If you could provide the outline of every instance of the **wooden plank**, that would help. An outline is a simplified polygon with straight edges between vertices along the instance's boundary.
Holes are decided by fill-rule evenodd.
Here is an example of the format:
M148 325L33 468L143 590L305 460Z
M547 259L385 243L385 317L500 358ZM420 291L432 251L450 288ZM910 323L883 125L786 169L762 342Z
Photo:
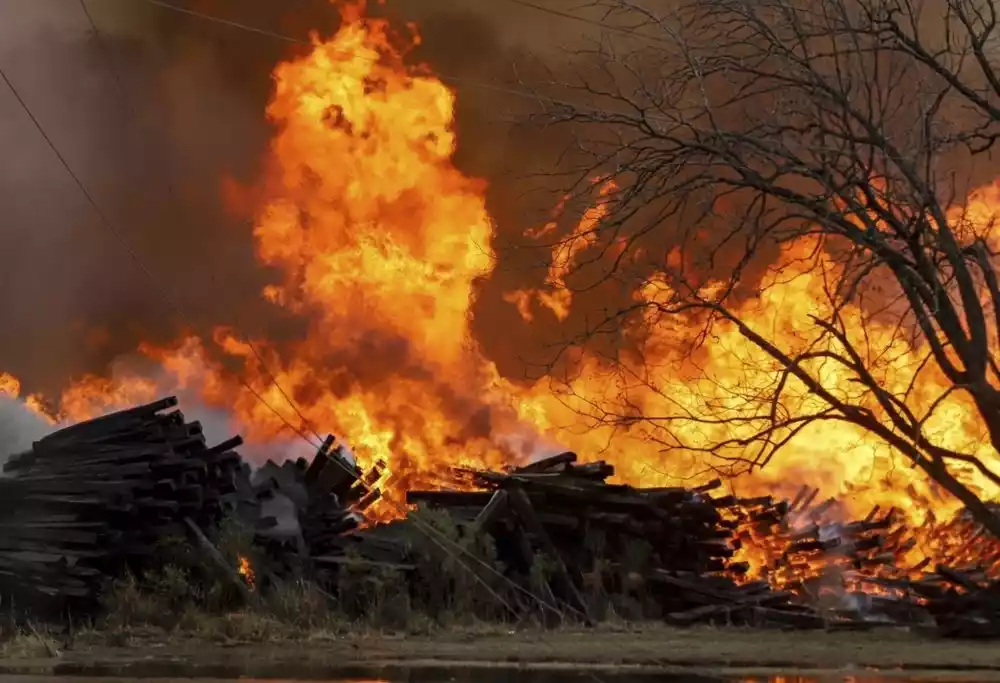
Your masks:
M230 583L238 592L245 602L249 603L252 599L251 591L234 567L229 564L196 523L191 518L185 517L184 523L194 537L206 557L219 568L223 575L227 577Z
M554 563L559 580L565 593L569 598L574 608L581 614L588 625L594 622L586 603L569 573L563 559L538 519L529 498L522 488L516 486L508 489L510 501L512 507L527 529L540 543L544 551Z
M544 458L529 464L515 468L512 472L519 473L537 473L548 472L562 468L577 461L577 454L573 452L568 451Z
M361 470L349 463L343 453L343 448L339 446L327 455L329 461L323 468L315 487L316 493L332 493L342 498L348 494L349 490L362 475Z
M315 489L316 485L319 481L320 475L325 468L332 464L329 455L335 441L334 435L327 435L307 469L303 481L312 494L318 493Z
M489 530L498 517L502 516L508 510L508 495L507 491L501 490L497 490L492 495L489 500L476 517L472 524L472 533L478 533Z
M568 476L591 479L604 482L603 481L615 475L615 471L614 466L603 461L589 463L568 467L565 474Z
M409 504L416 504L425 503L431 506L438 507L469 506L483 507L489 504L493 497L494 493L490 491L461 491L444 489L435 491L407 491L405 501Z

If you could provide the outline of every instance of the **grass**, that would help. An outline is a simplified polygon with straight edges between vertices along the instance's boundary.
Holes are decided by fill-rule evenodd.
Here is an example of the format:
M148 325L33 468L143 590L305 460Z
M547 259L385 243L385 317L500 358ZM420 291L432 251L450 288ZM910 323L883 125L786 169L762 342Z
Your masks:
M432 536L416 532L410 535L413 567L409 570L375 569L360 561L343 564L333 580L318 586L307 581L258 576L249 602L232 585L232 576L210 562L186 539L165 539L156 554L161 566L138 571L116 582L106 596L98 619L75 629L61 645L64 650L83 642L126 647L156 640L190 639L214 644L269 643L397 635L438 638L458 634L473 636L574 628L581 625L580 615L557 600L550 587L556 567L539 553L529 567L509 568L500 563L490 538L464 532L445 511L420 509L410 515L417 525L433 528ZM651 561L651 548L642 542L608 548L601 537L594 533L582 551L595 560L592 575L584 575L585 601L601 632L622 632L663 622L659 606L643 585L644 566ZM217 548L234 568L242 556L262 570L268 565L249 533L234 522L226 522L212 536ZM45 629L10 629L8 638L0 638L15 653L37 652L48 643L53 649L57 640L44 636ZM522 574L517 586L504 577L515 569ZM614 555L614 565L598 558Z
M377 633L433 634L446 630L476 632L493 629L572 627L580 624L583 615L558 600L551 587L556 567L544 554L536 553L530 566L509 567L500 562L491 536L466 532L446 511L423 508L413 511L406 523L419 527L406 534L410 548L412 569L372 568L370 563L349 560L321 587L301 578L269 576L263 548L254 543L253 532L228 519L213 532L212 541L232 568L244 557L258 572L250 601L232 585L232 574L207 561L202 551L186 538L164 538L154 554L158 566L133 568L133 573L117 581L105 595L101 616L85 627L123 645L151 630L161 633L188 634L212 641L264 642L318 634ZM640 576L652 550L639 542L628 547L604 548L605 541L596 533L588 536L588 546L580 551L595 559L607 552L616 558L614 572L606 562L595 561L594 579L585 578L588 612L602 623L648 621L659 617L656 606L628 576ZM610 592L605 578L615 572L621 575L615 583L621 588ZM506 577L517 574L516 583Z
M118 580L105 598L104 614L92 627L115 644L123 645L151 631L192 636L215 642L270 642L296 638L338 637L350 633L393 633L426 634L449 628L483 629L487 624L503 624L508 615L497 599L506 589L490 543L465 537L446 513L423 510L414 513L418 524L433 526L441 543L431 543L421 536L414 547L416 566L410 575L391 569L373 569L360 561L343 564L334 585L323 590L305 580L281 580L254 594L247 604L231 586L230 578L204 562L202 557L185 539L166 539L157 555L165 560L163 566ZM236 567L239 557L247 557L255 568L266 566L248 533L234 523L225 523L213 538L222 555ZM479 566L475 575L467 570L469 563Z
M347 634L392 633L427 635L447 630L473 633L520 628L578 625L579 617L559 604L548 585L555 568L539 554L527 574L525 587L518 588L504 576L508 569L497 561L491 538L464 533L446 511L419 509L410 516L414 524L433 529L432 536L414 531L411 542L414 569L373 568L359 559L341 566L334 582L321 588L303 580L260 581L267 589L255 591L249 604L232 588L230 576L223 575L184 539L166 539L157 555L164 564L117 581L105 597L103 616L91 627L116 644L126 644L150 631L193 636L215 642L271 642L294 638L333 638ZM235 567L240 557L248 558L253 567L267 566L250 534L231 521L221 526L213 539L223 556ZM620 614L641 615L642 610L625 609L602 591L593 591L591 608L607 622L617 621Z
M56 658L62 654L58 639L45 627L40 627L30 624L26 626L16 626L8 623L4 628L0 628L0 660L22 660Z
M121 579L106 595L102 616L90 623L52 631L40 625L0 621L0 671L22 671L45 662L110 671L140 659L214 666L238 660L271 676L296 672L305 677L350 663L377 664L436 662L520 665L734 667L770 667L783 670L796 667L969 668L1000 673L1000 651L990 644L933 642L914 634L891 629L874 634L760 631L728 628L673 629L664 625L655 600L650 599L641 580L652 550L644 543L606 548L597 536L584 551L594 558L614 556L614 566L597 559L592 577L584 576L588 607L599 623L583 630L572 612L559 605L549 587L554 568L539 555L523 577L525 590L512 588L490 542L465 534L445 512L418 510L414 519L435 529L433 542L425 534L413 534L414 569L406 573L348 562L333 583L318 587L304 580L285 580L253 593L246 603L224 575L184 539L166 539L157 555L163 564ZM245 530L227 522L212 539L234 567L239 557L247 557L256 568L266 566ZM529 616L513 618L504 603Z
M338 637L354 634L406 634L414 636L456 632L474 633L531 629L572 628L582 625L583 615L559 600L551 588L557 567L547 556L536 552L529 567L508 567L498 560L492 537L467 533L445 510L421 508L410 514L409 522L421 527L408 535L413 569L373 568L358 557L340 567L334 580L318 586L305 581L256 576L257 590L247 603L231 585L231 576L222 574L185 539L166 539L158 555L165 564L117 582L106 597L104 615L93 627L121 645L149 631L193 636L214 642L274 642L295 638ZM623 628L629 625L662 622L662 609L641 580L653 559L650 544L636 540L610 547L598 531L587 536L587 546L580 551L594 560L592 572L584 576L584 596L590 616L603 627ZM212 540L233 568L243 556L257 569L268 566L251 534L234 522L222 524ZM507 578L513 572L520 576L515 583ZM600 558L614 556L613 563Z

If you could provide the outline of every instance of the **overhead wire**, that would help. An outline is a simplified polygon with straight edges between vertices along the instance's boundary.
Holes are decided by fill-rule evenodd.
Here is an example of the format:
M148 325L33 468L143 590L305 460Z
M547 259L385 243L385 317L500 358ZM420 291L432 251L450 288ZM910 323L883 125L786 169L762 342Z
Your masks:
M109 218L61 152L12 82L4 69L0 65L0 78L7 87L44 141L84 197L103 227L111 233L125 250L137 268L141 271L155 291L162 297L178 316L185 320L189 319L183 308L172 295L160 286L151 272L145 265L129 242ZM311 443L300 431L291 424L240 376L241 383L290 428Z
M287 42L309 45L309 41L302 40L275 32L219 17L202 13L191 9L182 7L160 0L141 0L148 4L191 16L212 21L216 23L263 35Z
M132 247L103 211L85 185L66 160L1 67L0 75L40 134L84 195L104 226L115 236L147 278L152 286L171 306L180 317L186 318L185 312L178 302L163 289ZM469 557L518 591L533 599L542 607L563 616L559 609L499 572L493 567L431 525L426 524L417 518L410 516L411 522L465 569L514 617L518 614L509 603L500 595L475 571L449 550L448 545ZM293 425L241 376L240 383L286 425L310 445L319 448L321 444L313 443L304 432ZM274 384L303 420L304 424L309 424L272 374L271 378ZM80 0L88 21L95 32L100 32L85 4L85 0ZM408 511L391 499L383 499L400 514L406 515ZM334 462L352 476L356 474L339 458L332 458ZM154 0L143 0L153 4L174 9L181 9L172 5ZM222 21L226 25L246 28L237 22ZM204 16L199 13L184 9L185 15ZM121 92L124 98L124 88L116 72L116 80L122 88ZM259 354L254 351L265 370L269 372ZM257 34L272 35L269 31L255 30ZM109 66L115 68L108 50ZM586 620L588 615L580 613ZM570 606L575 613L579 611Z
M435 71L434 76L443 81L514 96L545 104L554 105L596 115L617 116L621 114L597 107L540 94L531 90ZM311 41L295 37L232 20L178 6L164 0L137 0L169 11L173 11L206 21L276 39L284 42L306 46L315 46ZM661 38L635 33L622 27L615 27L592 19L582 19L587 23L593 23L613 31L620 31L646 39L664 42ZM353 61L377 62L378 58L344 52L337 56ZM643 117L650 121L671 121L666 117L642 112ZM534 9L540 9L540 6L518 0L507 0ZM571 19L581 20L580 18L567 15ZM567 13L558 12L556 16L562 16Z
M249 336L241 334L239 341L248 346L263 371L285 401L298 416L303 426L311 430L316 439L315 444L305 435L303 430L292 425L272 406L240 375L240 381L255 397L283 421L291 429L313 446L318 448L322 444L322 439L305 416L280 383ZM137 122L138 118L131 102L109 46L89 9L86 0L78 0L81 9L95 35L109 69L112 74L123 105L127 108L132 120ZM142 266L148 277L156 289L160 289L148 269ZM174 189L169 176L166 180L169 195L174 196ZM237 313L233 311L237 327L243 329L242 324ZM184 317L184 313L175 302L175 312ZM138 262L138 255L129 247L132 258ZM124 243L121 234L116 232L119 241Z
M603 29L624 34L645 40L663 43L669 42L661 37L638 32L634 29L620 26L615 26L602 21L537 4L528 0L505 0L513 4L562 18L599 27Z

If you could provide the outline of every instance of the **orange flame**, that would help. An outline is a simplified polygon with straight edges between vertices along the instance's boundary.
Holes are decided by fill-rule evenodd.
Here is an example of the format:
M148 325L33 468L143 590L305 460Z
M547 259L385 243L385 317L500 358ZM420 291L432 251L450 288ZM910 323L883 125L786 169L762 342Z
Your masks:
M254 588L256 584L256 579L254 570L248 558L244 556L240 556L238 559L239 562L238 573L249 587Z
M223 328L210 340L187 338L168 348L142 347L140 352L159 366L158 380L138 371L80 379L62 394L57 418L81 419L173 391L195 391L207 405L225 408L251 443L291 438L286 421L308 436L313 428L345 437L364 467L384 460L382 517L399 515L405 489L441 485L453 465L499 468L558 443L586 457L604 457L611 438L620 457L611 456L621 481L646 486L697 484L713 478L712 457L744 457L737 446L710 456L697 451L719 440L740 438L756 425L712 424L695 420L676 427L689 449L663 455L662 435L654 424L638 423L626 433L603 422L592 406L601 405L653 415L685 411L697 418L725 411L738 417L757 407L748 403L746 388L774 386L781 369L733 327L716 326L714 343L689 353L702 322L697 315L648 320L653 331L646 343L642 382L629 383L628 373L611 373L603 361L576 349L578 373L570 392L554 394L547 380L528 387L504 379L471 337L469 320L478 281L491 275L493 224L485 206L484 185L455 169L454 93L423 69L408 68L386 21L362 18L363 3L345 6L343 28L328 41L315 38L311 53L276 66L274 93L266 113L276 126L253 228L258 257L285 276L263 292L269 301L311 321L309 335L288 352L256 339L253 347ZM803 481L820 487L824 496L840 496L846 514L863 515L875 504L916 525L953 515L959 503L939 496L926 480L871 434L842 422L817 421L801 432L770 466L732 484L743 494L765 492L792 497ZM786 248L761 287L761 296L740 303L737 314L793 351L816 341L818 330L809 317L825 312L824 281L840 267L803 240ZM605 213L600 199L555 255L544 288L506 293L526 322L542 311L564 319L573 301L564 283L568 270ZM890 392L907 386L920 354L889 325L880 327L848 308L847 329L889 349L874 369ZM945 400L926 428L938 443L997 461L970 404L956 394ZM1000 188L985 188L971 198L964 220L986 225L1000 212ZM762 532L742 546L739 558L752 564L751 576L763 576L780 548L769 546ZM914 407L931 406L948 383L928 366L910 397ZM794 381L785 389L783 409L798 415L817 410L819 399ZM636 295L637 302L667 301L674 294L667 276L650 278ZM854 387L842 371L817 365L811 368L829 391L843 396ZM244 378L266 402L266 406L214 361L217 351L244 362ZM922 547L899 552L952 552L955 543L926 537ZM992 496L996 487L969 472L963 480ZM3 375L0 391L17 394L18 383ZM300 405L304 421L287 405L282 388Z
M21 398L21 382L14 376L3 371L0 375L0 394L5 395L13 399ZM55 421L44 406L44 402L41 396L34 394L29 394L22 399L27 408L50 423L54 423Z

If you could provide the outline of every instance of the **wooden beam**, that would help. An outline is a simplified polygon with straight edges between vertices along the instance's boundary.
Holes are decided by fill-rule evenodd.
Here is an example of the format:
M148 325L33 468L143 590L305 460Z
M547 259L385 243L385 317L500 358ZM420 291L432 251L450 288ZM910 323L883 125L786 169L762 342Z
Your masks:
M508 489L511 505L527 529L540 543L545 554L549 555L555 565L557 577L562 585L563 590L570 600L574 607L583 617L587 625L592 625L593 621L586 602L573 581L561 556L536 515L531 502L524 490L518 486L513 486Z

